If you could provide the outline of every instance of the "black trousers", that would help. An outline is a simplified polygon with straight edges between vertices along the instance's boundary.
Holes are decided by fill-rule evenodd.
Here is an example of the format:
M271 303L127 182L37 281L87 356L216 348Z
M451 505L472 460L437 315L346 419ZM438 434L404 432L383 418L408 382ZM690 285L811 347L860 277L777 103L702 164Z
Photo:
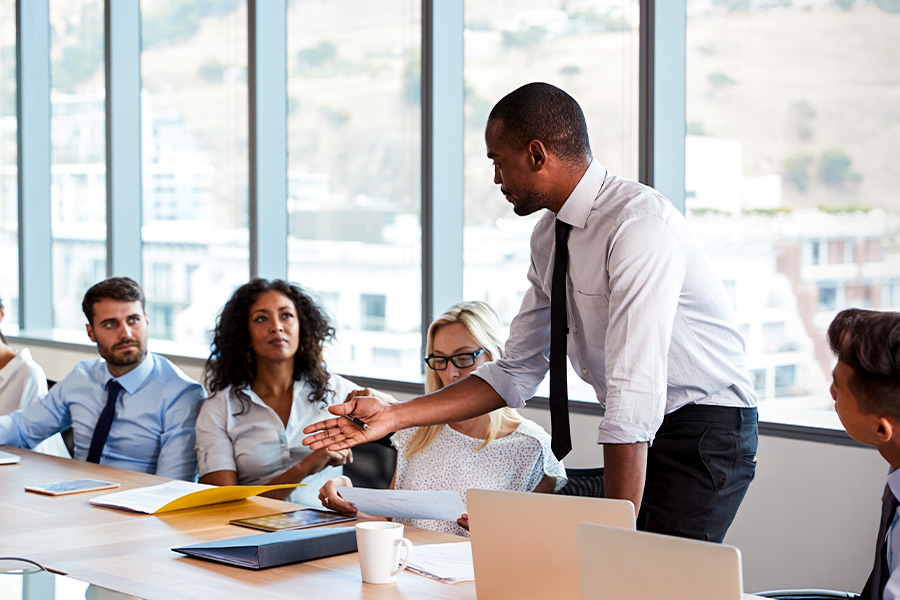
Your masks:
M755 474L758 433L757 409L751 408L688 405L666 416L648 452L648 463L645 489L636 527L641 530L721 543Z

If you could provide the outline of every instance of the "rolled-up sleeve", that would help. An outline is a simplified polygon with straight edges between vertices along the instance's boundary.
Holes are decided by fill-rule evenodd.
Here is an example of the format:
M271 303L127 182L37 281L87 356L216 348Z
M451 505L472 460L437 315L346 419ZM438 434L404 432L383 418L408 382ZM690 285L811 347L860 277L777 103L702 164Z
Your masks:
M543 249L540 235L535 234L532 239L532 262L528 274L529 288L526 292L519 311L510 326L510 335L506 343L504 355L500 360L486 363L478 368L473 374L488 383L504 400L510 408L521 408L534 394L549 369L550 315L550 299L542 288L541 279L535 266L535 260L542 260Z

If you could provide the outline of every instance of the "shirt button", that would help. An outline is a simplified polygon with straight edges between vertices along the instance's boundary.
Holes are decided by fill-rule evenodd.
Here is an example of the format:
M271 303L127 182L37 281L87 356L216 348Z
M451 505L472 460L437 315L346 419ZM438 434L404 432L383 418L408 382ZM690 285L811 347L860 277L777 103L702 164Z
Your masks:
M574 326L573 329L574 333L578 334L578 330L577 326Z
M584 368L582 368L582 373L585 375L589 374L588 373L588 369Z

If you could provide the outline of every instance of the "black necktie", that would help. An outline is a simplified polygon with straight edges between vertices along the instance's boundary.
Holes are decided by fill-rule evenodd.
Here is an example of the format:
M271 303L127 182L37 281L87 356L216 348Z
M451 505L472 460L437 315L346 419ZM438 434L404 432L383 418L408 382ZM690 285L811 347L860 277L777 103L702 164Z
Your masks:
M557 219L555 231L555 255L551 293L551 334L549 368L550 378L550 388L549 399L551 419L551 448L557 459L561 459L572 450L569 425L566 358L567 352L567 338L566 277L568 258L568 250L567 243L571 226Z
M123 387L114 379L110 379L107 385L107 402L101 413L94 430L87 459L88 462L99 463L100 458L108 436L111 424L115 415L115 405L120 391Z
M887 485L883 497L881 521L876 546L876 552L873 569L860 597L865 600L881 600L885 586L890 576L890 567L887 562L887 546L889 541L887 537L898 506L898 500Z

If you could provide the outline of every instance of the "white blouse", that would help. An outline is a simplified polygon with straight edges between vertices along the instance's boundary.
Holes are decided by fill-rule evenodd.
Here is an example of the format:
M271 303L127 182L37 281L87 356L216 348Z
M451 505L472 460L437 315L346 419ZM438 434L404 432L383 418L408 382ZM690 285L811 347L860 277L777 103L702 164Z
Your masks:
M305 379L294 382L291 414L286 427L272 408L267 405L249 388L243 390L250 402L241 402L232 392L231 387L217 393L203 402L196 423L198 470L200 478L215 471L228 470L235 471L239 485L257 485L264 484L294 466L312 452L300 442L305 436L302 429L310 424L332 417L327 410L328 405L343 403L350 391L361 388L340 376L332 375L328 387L336 393L327 397L327 404L319 401L311 402L308 397L313 388ZM287 497L288 501L311 506L319 506L318 491L326 481L341 474L341 467L328 467L304 479L304 485L297 488Z
M46 376L42 369L32 358L30 352L27 348L20 349L16 356L0 370L0 415L5 415L25 407L48 393ZM49 455L72 458L61 436L57 433L38 444L32 449Z
M397 490L452 490L458 492L464 503L466 491L470 489L481 489L532 492L545 475L556 478L555 492L564 487L567 481L563 464L555 458L550 448L550 437L536 422L525 420L509 435L496 439L480 450L475 451L485 440L464 435L446 424L430 446L410 459L405 457L405 449L416 429L399 430L391 439L398 452L395 485ZM395 519L399 522L421 528L464 536L470 535L455 522L419 519Z

